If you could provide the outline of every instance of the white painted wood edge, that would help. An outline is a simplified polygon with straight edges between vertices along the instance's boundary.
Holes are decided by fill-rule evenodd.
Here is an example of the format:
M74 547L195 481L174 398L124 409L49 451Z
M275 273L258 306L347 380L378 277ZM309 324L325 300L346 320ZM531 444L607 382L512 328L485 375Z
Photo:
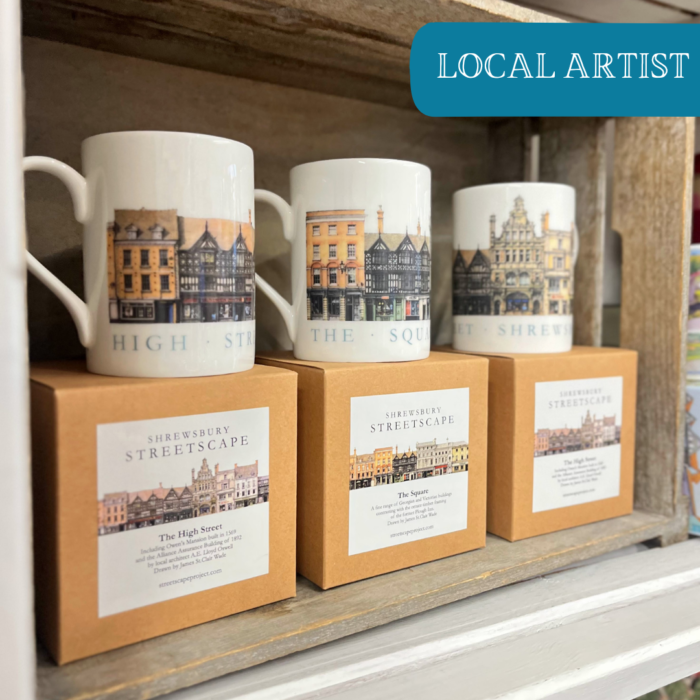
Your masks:
M524 680L524 686L493 695L482 694L490 684L495 690L504 685L499 677L487 678L486 665L478 685L481 689L477 695L465 691L465 685L457 683L459 700L568 697L569 694L599 683L603 679L620 675L635 681L639 668L659 661L659 676L668 670L668 660L687 656L685 650L700 643L700 541L647 551L551 575L484 594L173 694L171 700L300 700L301 698L334 697L370 699L367 694L381 693L381 697L395 697L390 684L401 688L405 698L425 697L421 694L412 695L412 687L403 683L407 677L416 678L416 693L421 689L418 683L440 669L434 683L447 676L459 678L459 669L477 655L493 661L508 648L532 649L538 638L562 639L561 649L576 628L579 635L594 633L599 620L611 618L638 619L652 625L654 620L645 620L645 610L664 611L665 602L677 600L679 594L689 591L698 603L695 619L690 614L684 622L694 624L670 636L662 632L661 639L620 639L620 653L567 669L560 661L551 677L542 677L534 683ZM647 690L652 690L655 674L648 673ZM540 655L540 662L547 668L547 655ZM579 651L594 654L591 648Z
M3 696L15 700L29 700L34 697L35 674L31 532L28 386L23 186L21 158L23 146L22 82L20 44L21 38L19 0L6 0L0 4L0 179L0 207L3 223L0 233L0 425L1 450L0 471L4 494L0 517L0 672Z

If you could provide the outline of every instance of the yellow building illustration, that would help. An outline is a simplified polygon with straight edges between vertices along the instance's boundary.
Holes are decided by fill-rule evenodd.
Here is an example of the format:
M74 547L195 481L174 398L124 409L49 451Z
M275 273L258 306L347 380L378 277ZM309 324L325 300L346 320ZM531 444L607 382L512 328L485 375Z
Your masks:
M369 479L371 480L374 476L374 454L372 453L362 454L358 455L355 449L353 453L350 457L350 481Z
M379 448L374 450L374 479L376 485L393 483L393 464L394 450L390 447L386 448Z
M542 230L544 239L545 287L545 302L547 314L572 314L573 282L574 224L568 231L558 231L550 229L549 221L550 217L549 213L545 213L542 217Z
M452 446L452 457L451 466L452 472L468 471L468 445L465 441L460 443L457 443Z
M329 320L363 320L365 316L363 295L364 283L364 266L365 214L364 210L345 209L307 212L306 220L307 300L307 318Z
M529 219L523 198L518 195L508 218L498 234L495 214L489 218L489 249L456 252L453 267L453 315L567 315L572 313L574 223L566 230L554 230L550 228L550 213L542 214L540 232L536 231L535 223Z
M155 323L168 323L177 322L177 270L178 224L176 210L116 210L115 220L108 229L108 264L111 250L113 273L107 277L110 288L110 321L147 321Z

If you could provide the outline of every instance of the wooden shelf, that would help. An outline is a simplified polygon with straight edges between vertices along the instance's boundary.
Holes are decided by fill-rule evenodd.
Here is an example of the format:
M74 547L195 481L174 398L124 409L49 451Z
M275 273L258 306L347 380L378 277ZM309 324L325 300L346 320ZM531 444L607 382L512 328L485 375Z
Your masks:
M576 562L636 543L657 538L668 540L680 538L687 527L687 518L675 520L635 510L632 515L513 543L489 535L486 548L322 592L305 579L299 578L296 598L284 601L57 668L43 650L39 651L38 700L133 700L153 697L303 650L486 591L541 575Z
M499 0L402 0L400 6L381 0L229 0L224 3L213 0L194 0L190 2L151 2L147 0L123 0L117 4L108 0L22 0L23 34L188 67L414 109L409 83L409 60L413 35L429 22L558 21L546 15Z

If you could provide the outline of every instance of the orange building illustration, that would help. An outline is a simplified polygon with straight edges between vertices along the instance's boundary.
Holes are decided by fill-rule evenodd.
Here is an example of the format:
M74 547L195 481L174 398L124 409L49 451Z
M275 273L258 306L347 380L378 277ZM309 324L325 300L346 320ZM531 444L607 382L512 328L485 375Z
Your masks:
M153 211L143 210L116 210L114 222L108 224L108 261L112 266L108 273L108 280L113 296L110 305L110 321L123 321L177 322L177 286L176 282L178 229L176 210Z
M364 210L345 209L307 212L306 220L307 264L307 318L329 320L362 320L366 317L363 296L364 282L364 264L365 214Z

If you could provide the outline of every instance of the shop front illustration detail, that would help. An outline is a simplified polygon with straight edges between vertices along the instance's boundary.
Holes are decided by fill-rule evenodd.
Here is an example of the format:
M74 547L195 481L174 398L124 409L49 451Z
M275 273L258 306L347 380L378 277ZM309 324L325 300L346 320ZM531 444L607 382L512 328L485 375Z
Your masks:
M269 476L258 474L258 461L248 465L238 465L223 471L217 464L212 472L205 458L197 472L192 468L191 483L183 486L164 487L161 483L155 488L130 492L124 491L105 494L98 502L98 534L103 535L200 517L216 513L244 508L269 501Z
M366 211L359 209L331 210L306 212L307 270L307 316L308 320L373 321L405 321L430 319L430 237L422 233L419 221L415 233L384 233L384 212L380 206L377 214L377 233L366 232Z
M429 442L417 443L415 449L399 450L399 446L376 448L373 452L359 455L355 449L350 456L350 473L349 488L353 490L427 478L468 471L468 443L464 441L438 443L435 439Z
M535 432L534 456L539 457L549 455L580 451L620 444L620 436L621 426L616 423L616 416L606 416L598 418L589 411L581 421L581 426L576 428L542 429Z
M501 232L497 236L496 215L491 215L489 221L489 248L484 250L456 251L453 266L453 315L567 315L572 313L573 285L573 256L574 224L567 230L554 230L550 228L550 214L542 214L540 233L528 218L523 197L517 196L508 220L503 223Z
M178 216L176 210L143 210L116 210L114 220L107 227L108 278L110 322L115 323L167 323L237 321L253 320L255 311L254 232L250 211L247 223L220 219L202 219Z

